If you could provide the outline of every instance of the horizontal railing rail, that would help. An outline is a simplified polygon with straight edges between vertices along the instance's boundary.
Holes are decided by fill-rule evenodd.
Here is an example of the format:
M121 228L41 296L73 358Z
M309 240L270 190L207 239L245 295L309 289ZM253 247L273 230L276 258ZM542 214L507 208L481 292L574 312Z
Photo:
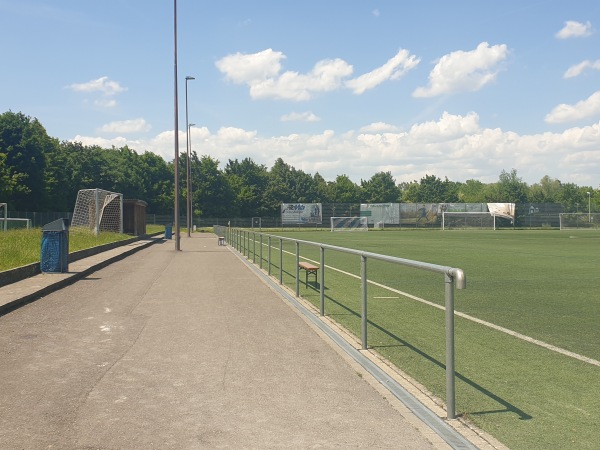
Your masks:
M360 258L361 298L361 343L363 351L368 349L368 337L367 333L368 317L368 269L368 260L383 261L389 263L440 274L444 276L446 363L446 395L447 415L448 419L456 418L455 395L454 303L454 294L455 288L466 289L466 277L462 269L374 253L327 244L297 239L250 230L214 225L214 232L220 236L225 236L227 243L255 264L258 256L260 269L263 269L263 246L267 245L267 272L269 276L273 276L271 272L273 241L279 242L277 248L279 255L279 271L278 278L279 284L283 284L283 242L292 242L295 247L295 268L294 272L296 297L300 297L300 246L319 247L320 268L318 272L319 280L320 312L321 317L325 315L325 254L327 250L350 254ZM260 248L257 256L257 244Z

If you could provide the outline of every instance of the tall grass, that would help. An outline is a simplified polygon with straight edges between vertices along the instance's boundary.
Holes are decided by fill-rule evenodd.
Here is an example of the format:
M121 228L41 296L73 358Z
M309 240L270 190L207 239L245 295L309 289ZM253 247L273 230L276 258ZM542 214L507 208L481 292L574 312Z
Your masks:
M0 233L0 272L40 261L41 250L42 232L40 228L34 228L32 229L18 229ZM105 232L98 235L78 231L69 233L69 252L73 252L101 245L131 238L131 236L125 234Z

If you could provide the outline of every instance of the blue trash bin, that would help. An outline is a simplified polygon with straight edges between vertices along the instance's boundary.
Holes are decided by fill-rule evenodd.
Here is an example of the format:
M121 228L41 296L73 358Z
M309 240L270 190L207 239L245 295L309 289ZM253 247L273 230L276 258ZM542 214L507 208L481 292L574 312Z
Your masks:
M172 225L166 225L165 228L165 239L171 239L172 237Z
M45 273L64 273L68 272L69 232L69 219L64 218L48 223L42 227L42 240L41 247L40 270Z

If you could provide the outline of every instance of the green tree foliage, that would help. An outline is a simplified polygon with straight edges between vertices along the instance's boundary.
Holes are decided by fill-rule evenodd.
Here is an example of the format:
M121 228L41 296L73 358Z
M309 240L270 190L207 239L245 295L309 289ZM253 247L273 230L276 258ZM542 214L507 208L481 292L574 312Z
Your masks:
M209 217L230 217L229 208L234 202L235 194L227 180L224 173L218 167L219 161L209 156L202 156L199 160L196 152L192 152L191 159L192 188L193 192L192 199L192 206L194 215Z
M391 173L392 172L379 172L374 175L367 181L361 180L362 194L362 201L369 203L384 203L397 202L400 196L400 192Z
M266 166L257 164L251 158L246 158L241 161L236 160L229 160L225 168L225 175L232 190L235 197L232 212L241 217L251 217L263 215L263 210L262 199L266 190L269 178L269 174Z
M11 200L11 208L32 211L43 201L45 192L44 188L45 184L44 175L46 164L46 155L50 153L56 148L57 142L48 136L45 129L38 121L20 113L14 113L9 111L0 115L0 171L0 175L6 183L1 190L6 191Z
M336 203L361 203L361 191L360 187L350 180L350 178L346 175L338 175L334 182L329 183L328 188L330 201Z
M490 200L488 201L515 203L526 203L528 200L528 191L527 184L518 177L516 169L512 169L510 173L503 170L499 176L498 187L498 197L494 200Z

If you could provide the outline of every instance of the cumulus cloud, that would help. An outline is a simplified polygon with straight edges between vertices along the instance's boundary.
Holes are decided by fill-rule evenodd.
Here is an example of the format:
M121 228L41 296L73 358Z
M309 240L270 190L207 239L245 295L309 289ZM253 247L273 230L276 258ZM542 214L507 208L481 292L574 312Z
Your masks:
M563 76L565 78L571 78L576 77L580 75L587 69L591 69L600 70L600 60L593 61L587 60L582 61L582 62L572 66L567 70Z
M382 122L376 122L363 127L358 130L362 133L376 133L395 132L399 131L398 127L394 125L389 124Z
M340 59L324 60L317 62L312 70L305 74L292 71L281 72L281 60L286 58L282 53L268 49L254 54L244 54L238 53L227 56L216 62L217 68L231 81L237 84L247 84L250 89L250 94L253 99L263 99L268 98L301 101L309 100L315 93L331 91L340 88L342 80L352 74L352 66Z
M110 133L121 134L125 134L139 132L145 132L150 130L151 126L142 118L137 118L139 119L135 119L120 121L116 121L103 125L100 129L101 132Z
M346 86L352 90L356 94L361 94L368 90L373 88L388 80L396 80L415 67L419 64L420 59L415 56L410 54L407 50L401 49L394 57L389 60L382 66L370 72L353 79L347 81Z
M413 93L413 97L432 97L445 94L469 91L476 91L495 80L497 75L498 65L507 58L508 50L506 44L490 46L487 42L482 42L473 51L456 51L443 56L438 62L429 75L429 85L425 87L419 87Z
M418 180L428 174L456 181L475 179L488 183L497 181L501 171L516 167L521 177L530 184L537 182L546 174L564 182L596 183L600 162L600 122L589 126L570 128L560 133L547 132L538 134L524 135L498 129L481 128L477 113L461 115L444 112L438 119L415 124L406 132L395 129L394 125L379 123L364 126L359 134L351 131L338 134L329 129L319 134L292 134L280 136L261 136L256 132L233 127L223 127L213 133L206 128L192 128L194 147L220 161L223 167L229 159L252 158L255 162L270 167L278 156L297 169L313 174L318 172L327 180L334 180L338 174L346 174L357 183L381 171L390 171L397 182ZM117 137L111 139L77 136L73 139L86 145L99 145L105 148L127 146L139 152L152 151L169 161L173 159L173 131L165 131L148 140L138 141ZM180 151L185 151L185 131L180 131Z
M589 118L594 117L600 114L600 91L597 91L585 100L580 101L573 105L565 104L560 104L553 109L550 113L546 115L545 120L547 123L556 124L576 121Z
M319 60L307 74L294 71L282 71L282 61L287 57L281 52L268 49L254 54L246 54L238 53L224 57L215 63L217 68L224 74L226 79L236 84L248 85L251 98L256 99L280 99L296 101L306 101L312 99L315 94L334 91L344 87L351 89L356 94L361 94L388 80L394 80L399 78L418 64L420 60L405 50L401 50L382 66L370 72L353 79L347 79L353 75L353 66L340 58Z
M580 37L585 37L589 36L593 33L591 22L582 23L575 21L566 21L564 27L555 34L555 37L559 39L566 39Z
M321 120L320 118L313 113L308 111L300 113L294 112L282 116L280 120L283 122L317 122Z
M251 85L264 80L273 78L278 76L281 69L281 60L287 58L281 52L273 51L271 48L266 50L252 54L246 54L238 53L224 57L215 63L217 68L225 75L227 79L237 84L246 84Z
M127 88L122 87L118 82L110 80L106 75L95 80L93 80L83 83L77 83L69 85L68 88L76 92L99 92L106 96L110 96L115 95L122 92L126 92Z

